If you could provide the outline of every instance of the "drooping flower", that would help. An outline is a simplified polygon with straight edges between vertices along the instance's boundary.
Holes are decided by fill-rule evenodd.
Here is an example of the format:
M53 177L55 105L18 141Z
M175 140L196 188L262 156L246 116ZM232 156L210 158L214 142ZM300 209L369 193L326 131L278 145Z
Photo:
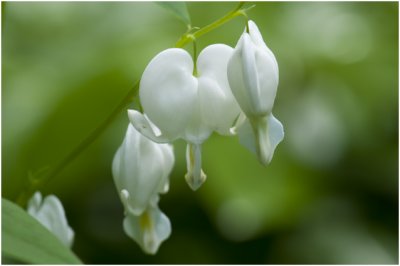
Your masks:
M185 139L188 144L187 157L188 172L185 177L190 187L195 190L201 186L206 177L201 168L201 144L215 131L223 135L230 135L230 129L240 113L240 109L230 90L227 75L227 63L234 49L224 44L215 44L207 47L199 54L195 70L193 61L189 53L182 49L176 48L167 49L153 58L146 68L142 76L139 94L145 115L133 110L129 110L128 114L131 122L138 131L149 138L157 142L171 142L179 138Z
M256 25L253 21L249 21L249 32L245 31L240 38L228 63L228 78L231 90L240 107L244 114L238 121L237 131L241 143L253 152L257 154L259 161L266 166L272 159L275 148L284 137L283 126L272 114L272 110L277 90L279 79L278 65L274 55L271 50L267 47Z
M70 226L68 225L66 216L61 202L56 196L52 195L47 196L43 199L40 192L36 192L29 201L27 208L27 212L38 221L58 238L65 246L70 247L72 246L74 238L74 232Z
M158 209L159 193L166 193L169 189L169 175L172 169L174 162L173 150L171 145L156 143L142 135L129 123L124 140L122 144L117 151L113 160L112 171L116 186L125 210L125 218L123 224L124 232L139 244L146 253L155 254L163 241L168 238L171 232L171 226L168 218Z

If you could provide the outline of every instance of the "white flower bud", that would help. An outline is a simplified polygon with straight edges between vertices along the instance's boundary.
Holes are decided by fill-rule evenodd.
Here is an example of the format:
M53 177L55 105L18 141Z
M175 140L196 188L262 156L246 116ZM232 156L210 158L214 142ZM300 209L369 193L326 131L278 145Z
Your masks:
M215 44L207 47L199 54L197 62L197 74L193 75L194 69L193 59L185 50L176 48L168 49L158 54L147 66L142 76L139 93L142 106L147 117L137 111L129 110L128 114L131 122L136 129L149 138L157 142L170 142L179 138L186 140L189 146L195 145L200 152L200 145L215 131L224 135L230 135L230 129L240 112L240 109L230 90L227 75L227 63L233 52L231 47L221 44ZM187 180L191 188L197 189L205 179L204 173L198 171L201 167L201 153L196 151L194 160L198 164L188 164ZM160 130L161 134L156 134L153 129L152 122Z
M257 154L259 161L266 166L272 159L275 148L282 141L284 134L282 125L272 114L272 110L276 94L279 78L278 65L274 55L266 45L256 25L253 21L249 21L249 32L244 32L238 42L228 63L228 80L233 94L245 115L247 119L240 119L242 122L237 124L240 142L252 151Z
M70 247L72 246L74 238L74 232L70 226L68 225L67 220L62 204L58 198L54 195L50 195L46 197L42 201L42 196L40 192L36 192L33 196L28 203L27 212L38 221L58 238L65 246Z
M163 144L155 143L139 133L131 124L129 124L124 141L116 153L113 161L112 170L115 184L119 193L123 191L127 193L126 197L121 197L121 201L125 202L126 211L129 211L136 215L141 215L147 208L149 204L158 202L158 193L166 193L168 190L169 180L168 178L174 163L174 158L172 146L168 144Z

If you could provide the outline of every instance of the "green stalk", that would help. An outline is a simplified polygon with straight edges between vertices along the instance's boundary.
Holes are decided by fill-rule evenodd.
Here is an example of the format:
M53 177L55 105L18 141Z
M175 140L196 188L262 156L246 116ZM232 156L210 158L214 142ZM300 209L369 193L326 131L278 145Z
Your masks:
M135 96L137 95L139 86L139 81L137 81L127 94L107 118L96 128L78 145L62 160L57 164L45 175L40 178L31 178L29 186L17 197L16 203L24 207L27 201L33 194L38 189L46 184L52 179L68 165L76 158L91 144L96 140L113 121L127 106L128 104L132 102Z
M241 15L243 15L246 13L240 8L246 3L244 2L240 2L238 6L232 11L227 14L221 18L206 26L190 34L190 35L194 36L192 37L187 34L183 35L178 41L175 46L176 47L178 48L183 47L194 39L196 39L209 32L219 27L228 22L234 18Z

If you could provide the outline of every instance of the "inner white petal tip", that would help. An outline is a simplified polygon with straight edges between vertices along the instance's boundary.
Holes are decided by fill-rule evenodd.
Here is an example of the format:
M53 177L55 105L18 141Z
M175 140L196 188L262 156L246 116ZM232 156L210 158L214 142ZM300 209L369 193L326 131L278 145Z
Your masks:
M200 188L203 183L205 182L207 177L203 171L201 169L201 173L200 176L196 176L192 173L188 173L185 175L185 179L190 188L194 191L195 191Z

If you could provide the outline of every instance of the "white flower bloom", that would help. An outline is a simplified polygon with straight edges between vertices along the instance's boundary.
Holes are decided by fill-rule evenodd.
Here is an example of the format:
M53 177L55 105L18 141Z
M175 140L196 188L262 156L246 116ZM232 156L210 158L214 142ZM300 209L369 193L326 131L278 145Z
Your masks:
M42 201L42 196L40 192L36 192L28 202L27 212L38 221L58 238L65 246L70 247L72 246L74 237L74 232L67 222L66 216L62 205L59 199L55 195L50 195L46 197Z
M266 45L256 25L253 21L249 21L249 32L244 32L238 42L233 54L228 63L228 80L233 94L245 115L246 119L239 119L238 127L238 131L240 142L252 151L256 153L261 163L265 165L271 161L276 146L282 141L284 134L282 125L272 114L272 110L278 85L279 77L278 65L274 55Z
M157 193L166 193L169 188L169 175L173 167L174 162L174 158L172 146L168 144L160 144L154 142L140 134L130 123L129 125L124 140L122 144L117 151L114 158L112 166L112 171L115 183L122 200L126 206L127 210L136 215L141 215L147 208L149 204L156 205L159 197Z
M115 183L125 210L125 215L123 226L125 233L139 244L146 253L155 254L163 241L168 238L171 232L171 227L169 219L158 209L159 193L166 193L169 189L169 175L172 169L174 162L173 150L171 145L156 143L142 135L129 123L124 140L114 157L112 168L113 175Z
M193 61L189 53L183 49L175 48L165 50L153 58L143 73L140 85L140 100L147 117L133 109L128 111L130 120L136 129L149 138L157 142L170 142L181 137L188 142L188 172L186 179L191 188L195 190L204 182L205 176L201 169L201 144L215 131L224 135L230 135L230 129L240 112L240 109L230 90L227 75L227 63L234 49L224 44L215 44L207 47L199 54L197 62L197 72L194 76L194 66ZM153 129L152 122L159 130L161 134L156 134Z

